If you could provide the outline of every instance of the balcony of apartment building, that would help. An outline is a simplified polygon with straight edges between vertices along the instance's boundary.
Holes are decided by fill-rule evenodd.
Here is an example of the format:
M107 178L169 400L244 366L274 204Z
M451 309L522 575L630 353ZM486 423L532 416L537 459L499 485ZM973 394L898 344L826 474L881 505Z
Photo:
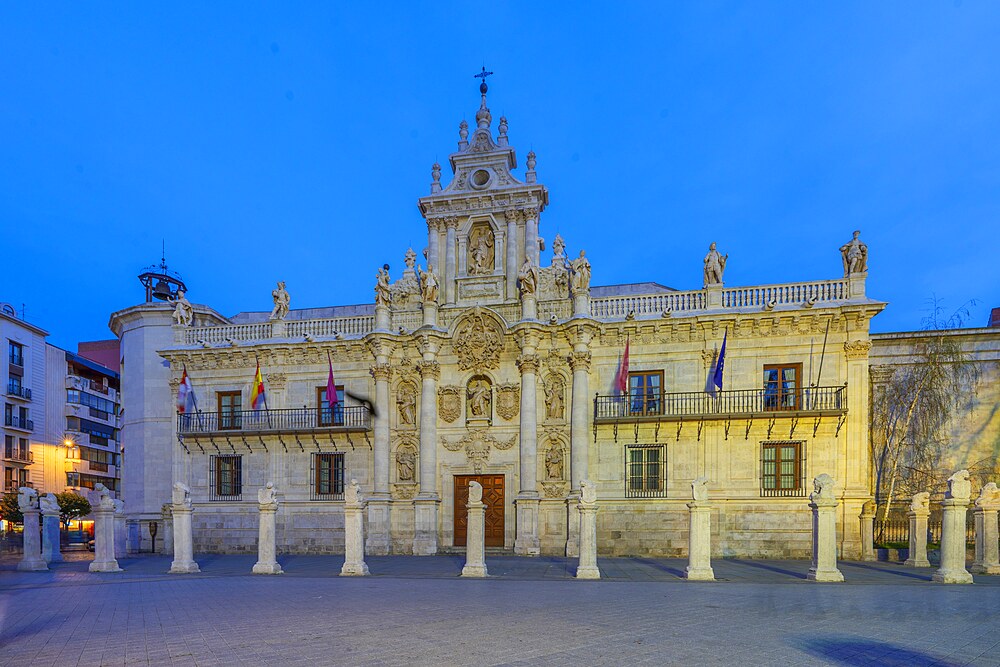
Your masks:
M65 388L73 390L89 392L102 397L112 402L118 402L118 391L108 383L102 380L97 380L79 375L75 374L68 374L65 379Z
M92 420L111 427L115 427L117 423L116 416L113 412L78 403L68 402L66 405L65 416Z
M12 399L31 402L32 397L32 392L30 388L23 386L21 380L12 377L8 382L6 386L5 396Z
M10 463L30 465L34 462L33 453L26 447L13 446L8 442L2 451L4 461Z
M10 413L4 413L4 426L10 429L30 433L34 431L34 422L25 415L21 415Z

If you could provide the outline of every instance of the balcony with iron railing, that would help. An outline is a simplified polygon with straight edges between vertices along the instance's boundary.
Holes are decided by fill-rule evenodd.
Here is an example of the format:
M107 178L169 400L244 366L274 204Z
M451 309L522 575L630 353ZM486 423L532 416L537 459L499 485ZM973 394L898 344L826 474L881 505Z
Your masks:
M10 414L4 416L4 423L5 427L31 432L34 432L34 424L32 420L14 415L8 415Z
M25 463L29 464L33 463L33 453L29 450L18 448L10 448L4 450L4 458L10 462Z
M118 398L118 394L117 390L107 385L82 376L71 374L67 374L65 382L65 388L86 391L106 397L113 402L117 402Z
M682 392L664 393L656 392L626 395L599 395L595 396L594 413L595 423L623 421L672 421L694 419L706 420L715 419L762 417L788 417L842 415L847 413L847 387L843 385L789 390L773 388L730 390L713 392Z
M372 430L371 412L367 406L344 406L333 410L312 408L280 409L203 413L193 413L178 415L178 433L183 436L213 435L224 436L228 435L301 434L315 433L362 432Z
M6 395L8 396L30 401L32 397L32 393L31 389L23 386L22 384L9 381L7 386Z

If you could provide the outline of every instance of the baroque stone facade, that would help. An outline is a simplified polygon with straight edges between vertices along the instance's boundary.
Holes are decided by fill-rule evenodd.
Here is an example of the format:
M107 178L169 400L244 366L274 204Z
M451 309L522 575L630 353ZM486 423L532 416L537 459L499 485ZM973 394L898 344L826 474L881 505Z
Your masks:
M495 135L484 86L474 129L460 125L458 150L449 157L452 181L442 182L440 164L433 167L431 193L418 201L428 232L423 264L407 249L403 275L394 282L380 270L372 305L292 311L283 285L279 312L250 312L227 318L202 305L191 304L192 320L177 321L168 305L147 304L113 314L111 326L123 340L125 412L135 429L127 433L136 486L125 480L127 506L141 533L159 515L174 480L192 488L195 552L256 552L258 512L253 491L271 481L281 493L275 532L278 552L329 553L344 550L344 484L357 478L365 496L367 553L433 553L463 547L467 529L464 494L473 481L484 487L486 545L528 554L577 554L582 480L597 494L597 553L684 556L687 549L692 480L706 477L712 503L712 555L803 558L811 554L810 480L825 472L838 481L837 540L840 556L857 557L861 545L857 517L869 495L868 430L869 322L885 305L864 295L866 273L856 261L847 276L805 283L743 287L724 286L721 255L709 281L693 270L690 282L705 286L681 292L652 283L598 287L601 271L580 250L567 262L567 241L557 235L546 258L539 227L550 196L537 177L533 152L521 177L504 119ZM258 360L265 377L267 410L250 409L251 380ZM185 368L201 409L174 414ZM713 384L724 338L726 343L722 388ZM327 388L331 365L340 400L331 407ZM830 274L840 275L841 257L836 246L830 252ZM618 383L627 341L629 377Z

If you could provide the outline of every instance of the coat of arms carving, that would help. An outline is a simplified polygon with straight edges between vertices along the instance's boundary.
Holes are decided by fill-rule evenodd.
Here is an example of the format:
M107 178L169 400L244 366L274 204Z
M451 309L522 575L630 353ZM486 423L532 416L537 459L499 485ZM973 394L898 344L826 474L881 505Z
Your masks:
M457 329L454 339L454 349L459 362L460 370L481 370L498 368L503 345L503 332L495 321L484 313L481 308L476 307L468 318Z
M441 386L438 391L438 402L439 416L446 422L450 423L455 421L460 416L462 401L465 393L462 387L456 386Z
M456 452L464 449L468 461L476 474L481 473L484 467L489 461L491 447L501 450L510 450L517 441L517 433L505 440L500 440L495 437L485 428L471 429L460 440L452 442L442 437L441 443L447 450Z
M501 384L497 386L497 414L505 420L509 421L515 417L519 411L520 395L520 385L513 383L508 384Z

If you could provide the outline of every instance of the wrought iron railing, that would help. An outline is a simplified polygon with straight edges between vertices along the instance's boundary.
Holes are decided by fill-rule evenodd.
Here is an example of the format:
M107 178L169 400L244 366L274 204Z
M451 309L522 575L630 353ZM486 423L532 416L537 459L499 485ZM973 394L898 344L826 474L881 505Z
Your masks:
M756 389L697 392L654 393L626 395L599 395L595 398L594 415L596 421L652 417L703 417L717 415L770 415L779 416L783 413L814 412L823 413L845 413L847 409L846 385L826 387L812 387L794 391L774 389Z
M5 415L4 423L7 427L30 431L34 431L34 424L31 419L23 418L16 415Z
M910 519L904 515L894 515L890 513L889 518L884 522L877 518L874 523L874 540L876 544L908 544L910 535ZM927 522L927 544L939 544L941 539L942 523L941 518L933 518ZM966 518L966 544L975 544L975 528L973 512L968 512Z
M344 406L333 410L312 408L282 409L203 413L193 413L178 415L178 432L182 435L241 433L304 433L316 431L362 431L371 429L371 415L367 406Z
M5 450L5 458L10 461L26 463L33 463L33 454L31 451L17 448L13 448Z
M7 395L14 396L30 400L32 395L31 389L19 384L13 382L9 382L7 388Z

